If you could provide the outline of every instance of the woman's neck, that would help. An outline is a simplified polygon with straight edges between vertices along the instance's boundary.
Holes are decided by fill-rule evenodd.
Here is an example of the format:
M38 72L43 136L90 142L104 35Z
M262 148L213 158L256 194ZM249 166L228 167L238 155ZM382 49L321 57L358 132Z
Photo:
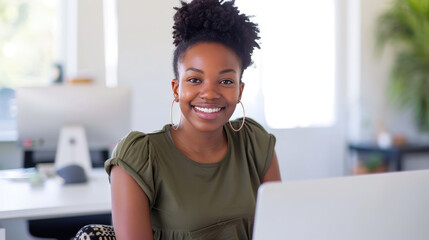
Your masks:
M186 128L186 130L183 126L177 130L170 128L170 132L173 139L174 144L181 152L189 158L197 162L204 163L212 163L220 161L226 153L227 149L227 139L226 134L223 130L223 127L215 131L206 132L202 132L192 128Z

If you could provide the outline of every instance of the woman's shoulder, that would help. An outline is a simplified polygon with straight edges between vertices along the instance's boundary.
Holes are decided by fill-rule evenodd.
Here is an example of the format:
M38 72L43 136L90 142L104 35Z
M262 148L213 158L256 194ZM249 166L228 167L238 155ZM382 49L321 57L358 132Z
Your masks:
M240 131L231 134L235 146L239 148L240 147L245 149L250 154L246 155L249 162L254 163L261 181L267 171L273 158L276 139L274 135L267 132L263 126L256 121L250 118L246 117L243 127ZM242 119L237 119L233 124L234 128L238 129L242 123Z
M137 140L146 138L147 134L143 132L137 131L132 131L130 132L122 138L119 142L133 142Z
M243 122L243 118L239 118L235 120L231 121L231 123L234 128L235 129L239 129L241 126L243 124L242 130L241 128L240 131L237 131L237 133L243 133L247 135L249 134L254 135L258 135L262 134L265 135L269 134L263 126L255 120L251 118L247 117L244 120L244 125ZM229 128L230 128L230 126L226 126Z
M230 133L229 135L232 137L233 141L237 141L239 144L244 145L255 147L265 150L269 146L274 146L276 140L274 135L270 133L260 124L256 121L251 118L246 117L243 124L243 117L230 122L235 129L240 129L241 123L244 126L238 131L233 131L230 125L224 127L226 127Z
M151 164L156 157L157 151L159 148L159 142L165 137L167 127L162 128L164 129L154 132L150 133L146 133L139 131L132 131L119 140L113 150L111 156L105 163L105 168L108 173L113 165L120 165L124 168L128 169L141 169L143 164L144 166L150 162Z
M113 165L120 165L124 164L132 166L136 159L140 158L145 150L147 145L148 140L147 138L147 134L137 131L133 131L128 133L128 134L118 141L112 152L111 158L105 162L105 168L108 173L110 173L110 170Z
M112 155L118 155L119 152L125 151L129 148L136 145L137 144L141 145L142 144L146 144L148 139L147 138L147 134L142 132L136 131L131 131L125 136L121 139L119 141L116 145L116 146L113 152L114 154Z
M261 131L267 132L264 127L255 120L251 118L247 118L246 117L244 126L248 128L249 129L257 129Z
M122 156L126 155L127 152L140 151L144 150L148 146L151 141L155 141L166 133L166 127L165 127L161 130L160 130L150 133L146 133L139 131L132 131L130 132L121 139L117 143L115 148L114 148L112 156L115 157Z

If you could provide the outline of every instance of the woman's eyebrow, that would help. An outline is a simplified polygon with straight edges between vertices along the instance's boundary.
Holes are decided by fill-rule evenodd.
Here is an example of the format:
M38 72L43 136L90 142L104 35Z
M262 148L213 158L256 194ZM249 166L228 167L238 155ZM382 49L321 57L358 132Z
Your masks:
M202 70L191 67L185 70L188 71L194 71L200 73L204 73Z
M205 72L201 70L196 68L191 67L185 70L188 71L192 71L200 73L204 73ZM231 72L235 73L237 72L233 69L227 69L220 71L219 74L223 74Z
M220 71L219 74L223 74L231 72L235 73L237 72L233 69L227 69Z

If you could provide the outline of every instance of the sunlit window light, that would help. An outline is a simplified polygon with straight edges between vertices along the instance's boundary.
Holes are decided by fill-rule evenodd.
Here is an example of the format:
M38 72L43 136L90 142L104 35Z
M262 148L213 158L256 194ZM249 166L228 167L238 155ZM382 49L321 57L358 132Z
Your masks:
M103 3L104 29L105 56L106 80L106 86L111 87L116 87L118 84L117 72L118 60L118 37L117 14L117 5L116 0L104 0Z
M303 1L283 0L271 4L267 1L256 3L252 1L238 1L240 8L247 9L251 6L258 8L251 13L258 16L257 21L260 25L262 48L260 58L254 58L262 84L263 99L259 99L264 105L265 120L269 127L274 128L323 127L332 126L335 122L335 4L333 0L315 0Z
M262 62L263 91L265 100L265 114L268 125L273 128L319 127L328 126L334 124L335 108L335 21L334 2L330 0L323 1L319 0L299 1L286 0L282 1L282 5L263 13L263 21L261 27L261 32L264 39Z

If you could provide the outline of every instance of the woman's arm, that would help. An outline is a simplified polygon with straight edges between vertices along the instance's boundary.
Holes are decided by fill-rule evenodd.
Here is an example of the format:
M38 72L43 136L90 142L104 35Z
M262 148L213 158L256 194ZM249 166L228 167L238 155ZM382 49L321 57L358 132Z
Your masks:
M274 152L272 160L270 165L265 175L262 180L262 183L270 181L281 181L281 178L279 168L278 160L276 154L276 152Z
M134 179L122 168L118 166L113 166L111 170L110 181L111 179L112 210L113 223L116 239L121 240L148 239L152 240L153 236L149 211L149 202L147 196Z

